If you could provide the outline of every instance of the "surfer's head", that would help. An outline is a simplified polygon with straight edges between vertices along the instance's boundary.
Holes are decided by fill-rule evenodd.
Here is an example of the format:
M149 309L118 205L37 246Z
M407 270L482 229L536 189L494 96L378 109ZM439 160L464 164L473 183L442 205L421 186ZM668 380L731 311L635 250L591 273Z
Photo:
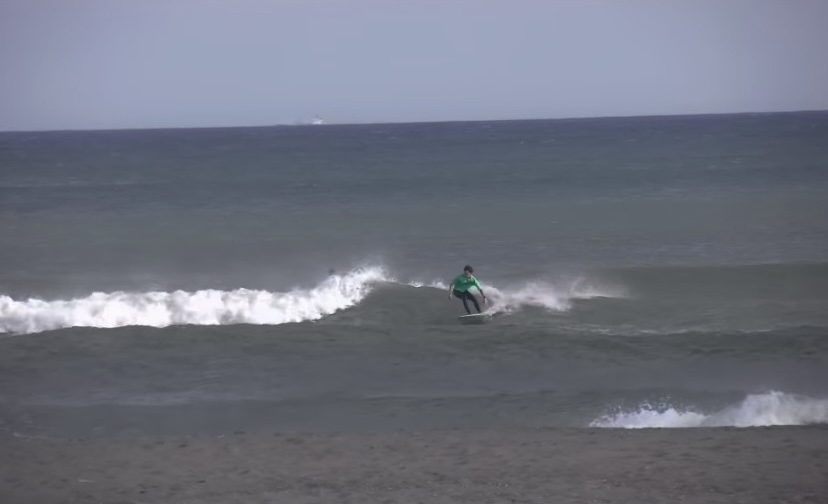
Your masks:
M463 270L465 272L463 273L473 274L473 270L472 266L468 265L466 265Z

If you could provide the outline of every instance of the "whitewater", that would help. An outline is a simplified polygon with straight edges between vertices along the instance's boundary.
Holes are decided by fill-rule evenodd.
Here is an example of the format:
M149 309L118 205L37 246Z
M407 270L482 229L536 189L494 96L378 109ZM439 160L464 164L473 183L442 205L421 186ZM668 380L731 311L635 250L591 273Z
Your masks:
M0 295L0 330L13 333L30 333L77 326L108 328L135 325L161 327L176 325L281 324L315 320L358 303L372 288L375 283L391 281L380 268L367 268L353 271L344 275L332 275L312 289L296 289L289 292L271 292L262 290L238 289L229 291L213 290L131 293L127 292L93 293L86 297L67 300L53 300L31 299L19 301Z
M636 409L604 415L590 422L589 427L634 429L643 428L688 428L711 427L755 427L789 425L828 424L828 399L819 399L796 394L777 391L768 392L748 395L741 401L718 410L705 412L701 408L685 407L676 407L665 404L656 405L645 403Z

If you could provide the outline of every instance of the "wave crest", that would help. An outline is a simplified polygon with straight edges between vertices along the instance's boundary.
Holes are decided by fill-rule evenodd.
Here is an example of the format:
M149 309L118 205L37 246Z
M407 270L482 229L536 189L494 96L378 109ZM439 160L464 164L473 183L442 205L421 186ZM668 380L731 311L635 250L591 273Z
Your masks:
M215 325L244 323L263 324L279 324L315 320L358 303L369 293L374 283L388 280L383 270L379 268L356 269L344 275L333 275L312 289L298 289L283 293L260 290L238 289L230 291L212 290L132 293L126 292L94 293L86 297L67 300L52 300L32 299L17 301L7 296L0 296L0 332L15 333L30 333L76 326L107 328L134 325L161 327L184 324Z

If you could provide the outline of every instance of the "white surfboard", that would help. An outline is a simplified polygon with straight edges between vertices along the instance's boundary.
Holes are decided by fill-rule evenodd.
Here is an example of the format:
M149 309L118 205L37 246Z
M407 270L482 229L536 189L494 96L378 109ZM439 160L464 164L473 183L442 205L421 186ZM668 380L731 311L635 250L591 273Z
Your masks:
M468 324L483 324L489 321L492 315L488 313L478 313L476 314L471 314L463 315L458 317L461 323Z

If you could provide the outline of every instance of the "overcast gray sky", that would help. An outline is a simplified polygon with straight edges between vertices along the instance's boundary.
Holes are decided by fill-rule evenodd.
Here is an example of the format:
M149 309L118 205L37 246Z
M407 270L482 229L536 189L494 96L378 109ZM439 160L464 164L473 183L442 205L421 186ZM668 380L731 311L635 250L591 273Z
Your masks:
M144 0L0 0L0 130L216 126L279 124L310 120L317 114L331 123L430 121L828 109L828 0L499 0L274 0L270 1Z

